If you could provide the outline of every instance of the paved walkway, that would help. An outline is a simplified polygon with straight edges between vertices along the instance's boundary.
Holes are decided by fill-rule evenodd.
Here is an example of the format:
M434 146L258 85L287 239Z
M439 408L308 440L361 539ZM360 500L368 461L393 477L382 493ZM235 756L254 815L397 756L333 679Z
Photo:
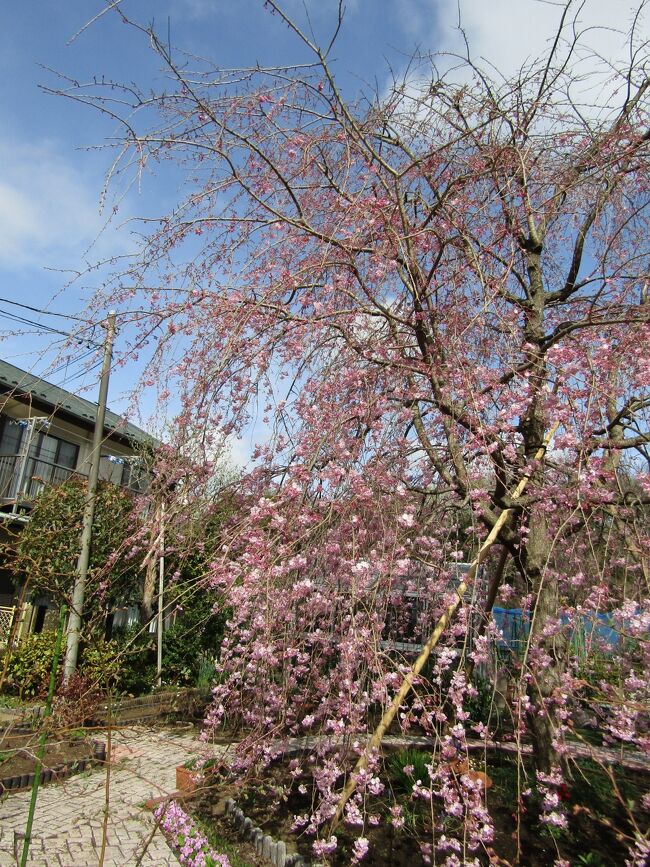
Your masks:
M132 867L140 863L146 867L178 865L178 861L155 824L152 813L144 808L146 800L164 796L175 790L175 767L204 752L197 738L186 734L133 727L113 732L113 760L111 765L109 817L103 867ZM56 785L50 784L39 789L28 864L32 867L99 867L105 802L106 770L97 768ZM15 847L19 858L22 850L22 836L15 840L15 833L24 834L31 792L26 791L6 796L0 803L0 867L16 867ZM620 753L573 744L571 753L593 755L604 761L621 760ZM430 746L429 738L387 738L395 746ZM292 746L304 748L313 739L296 739ZM626 756L625 764L632 764L631 757ZM146 852L139 860L148 841Z
M136 864L156 825L152 815L143 805L148 799L163 796L175 790L175 767L202 752L202 746L195 738L183 733L152 731L139 728L116 731L113 736L113 759L111 770L108 832L103 867L129 867ZM34 867L99 867L105 800L106 770L98 768L57 785L48 784L39 789L28 864ZM26 825L30 791L8 795L0 804L0 867L15 867L14 832L23 833ZM160 831L156 831L141 862L148 867L179 864ZM22 849L22 838L17 843L19 859Z

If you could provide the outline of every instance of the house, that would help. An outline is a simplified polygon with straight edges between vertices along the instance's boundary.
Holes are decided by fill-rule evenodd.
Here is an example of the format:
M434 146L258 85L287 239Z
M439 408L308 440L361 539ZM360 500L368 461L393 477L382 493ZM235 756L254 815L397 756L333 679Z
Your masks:
M386 652L398 653L407 656L416 656L420 653L429 637L435 617L432 621L430 594L426 589L410 589L400 593L400 605L389 604L384 631L381 643L381 649ZM455 588L468 574L472 566L472 563L458 562L451 567L453 577L449 584L450 589ZM485 594L488 589L484 586L485 578L483 567L479 566L474 583L479 593ZM420 568L411 577L411 583L426 588L426 575Z
M5 361L0 361L0 542L5 540L29 520L29 513L35 499L44 486L60 483L74 475L87 476L90 470L93 434L97 408L96 404L35 376ZM100 479L110 481L136 491L142 491L147 484L138 453L146 446L156 442L147 433L114 413L107 411L100 463ZM14 576L0 564L0 645L5 641L18 604L18 589L14 583ZM35 601L25 615L20 627L23 632L40 631L51 614L48 599Z

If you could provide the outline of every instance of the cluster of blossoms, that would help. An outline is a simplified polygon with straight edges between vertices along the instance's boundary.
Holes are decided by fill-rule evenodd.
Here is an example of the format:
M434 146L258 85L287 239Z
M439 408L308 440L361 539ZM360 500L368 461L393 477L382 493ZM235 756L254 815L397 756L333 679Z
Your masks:
M155 813L155 818L160 822L160 827L178 851L180 863L186 867L230 867L230 862L227 856L214 851L191 817L174 801L159 807Z
M467 850L473 852L493 840L493 829L492 820L485 803L483 779L468 772L455 773L450 765L442 764L436 770L430 765L429 772L433 784L432 794L443 800L445 817L453 817L463 822L463 839L443 834L437 842L442 852L456 853L467 858Z
M650 841L643 837L639 837L629 852L630 858L625 860L626 867L643 867L648 864L648 860L650 857Z
M543 823L567 830L568 824L566 814L561 802L566 788L560 769L555 767L550 774L537 771L538 791L542 798L542 813L540 818Z

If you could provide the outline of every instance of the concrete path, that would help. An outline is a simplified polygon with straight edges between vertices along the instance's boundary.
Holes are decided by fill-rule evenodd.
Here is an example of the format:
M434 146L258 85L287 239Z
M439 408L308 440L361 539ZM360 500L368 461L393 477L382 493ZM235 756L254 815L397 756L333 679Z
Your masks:
M157 830L151 839L155 824L152 814L142 806L149 799L166 795L175 790L175 767L204 750L198 740L183 733L152 731L141 728L131 728L113 733L113 759L111 767L109 817L104 867L129 867L136 864L147 841L151 840L141 863L149 866L178 865L178 861L167 845L163 835ZM106 770L98 768L71 778L61 784L49 784L39 789L28 864L36 867L97 867L100 857L105 800ZM15 867L15 832L22 835L26 825L30 791L8 795L0 804L0 867ZM22 837L16 843L19 859L22 849Z

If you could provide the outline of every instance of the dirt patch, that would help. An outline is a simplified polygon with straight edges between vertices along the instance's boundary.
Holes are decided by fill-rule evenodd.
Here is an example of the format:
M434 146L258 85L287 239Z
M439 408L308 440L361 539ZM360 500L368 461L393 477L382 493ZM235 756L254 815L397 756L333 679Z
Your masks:
M98 748L97 742L83 734L79 736L57 735L53 733L45 748L45 752L42 766L44 770L61 770L65 768L70 771L81 770L97 758ZM30 733L6 731L0 735L0 780L6 781L12 778L27 776L35 771L39 735L35 732ZM19 788L19 784L14 784L12 788Z
M647 774L603 765L581 759L574 763L560 791L561 810L567 821L565 830L550 826L539 819L540 796L523 792L533 785L534 776L529 761L518 772L516 758L496 754L483 768L490 777L490 786L485 796L494 827L494 839L473 854L483 866L492 863L524 864L528 867L546 867L560 856L574 864L581 858L591 858L594 865L623 863L628 856L627 847L637 825L643 832L648 829L650 816L642 807L642 799L649 781ZM314 837L296 826L296 816L309 816L313 809L313 784L307 772L296 776L287 763L279 763L239 788L223 779L191 801L191 811L219 836L238 846L243 841L232 819L224 815L223 801L231 796L252 823L274 839L285 841L289 852L299 852L307 863L317 860L312 849ZM347 867L352 861L354 841L361 835L369 840L369 851L362 863L368 867L411 867L429 863L423 856L422 845L434 845L442 833L463 839L459 821L443 813L443 803L435 798L429 802L412 798L408 784L391 774L393 794L402 809L404 824L400 829L393 826L385 797L367 798L364 828L353 828L342 823L336 828L337 850L330 856L333 867ZM522 791L518 800L517 787L518 779Z
M224 815L224 800L231 796L253 824L276 840L283 840L287 846L287 854L298 852L308 864L316 860L312 847L314 837L306 833L295 832L295 816L308 814L312 807L312 793L307 776L294 778L295 786L287 792L287 781L292 779L287 766L279 765L269 770L263 778L244 790L218 782L190 800L189 806L193 814L198 817L220 837L238 846L247 846L251 851L251 863L261 863L253 848L243 841L231 818ZM369 825L363 832L370 842L370 853L363 863L372 867L413 867L424 864L420 851L419 839L412 834L398 832L383 815L377 825ZM351 863L353 843L359 835L341 825L337 828L338 848L331 861L333 867L347 867ZM379 799L375 807L382 810Z

